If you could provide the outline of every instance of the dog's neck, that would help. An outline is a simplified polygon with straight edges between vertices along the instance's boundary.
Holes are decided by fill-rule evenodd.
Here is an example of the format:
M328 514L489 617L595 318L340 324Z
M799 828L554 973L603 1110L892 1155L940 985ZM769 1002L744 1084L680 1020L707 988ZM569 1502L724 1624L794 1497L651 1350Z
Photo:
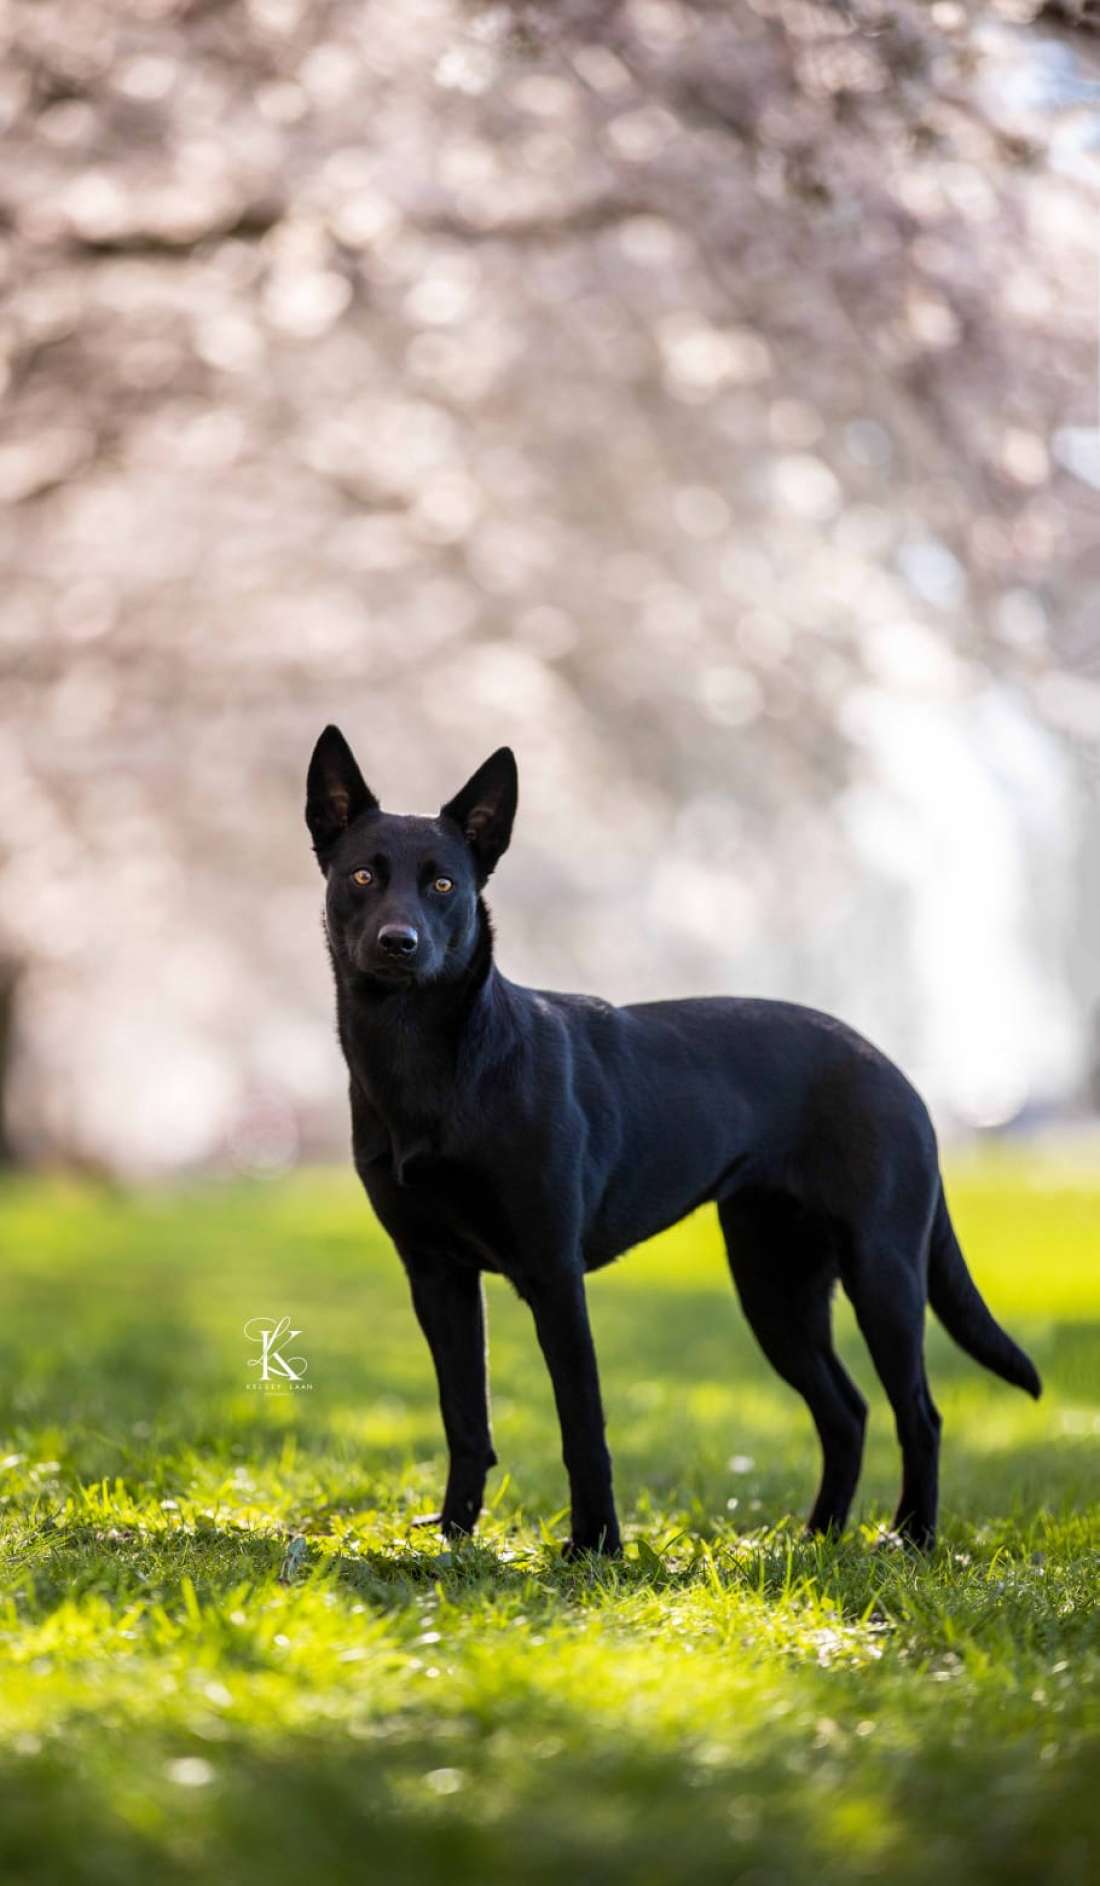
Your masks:
M392 1132L429 1129L453 1106L466 1044L475 1036L481 1044L485 1034L499 1024L501 978L493 962L492 932L488 911L479 898L476 937L468 958L456 975L419 986L392 988L350 970L333 956L340 1039L354 1087Z

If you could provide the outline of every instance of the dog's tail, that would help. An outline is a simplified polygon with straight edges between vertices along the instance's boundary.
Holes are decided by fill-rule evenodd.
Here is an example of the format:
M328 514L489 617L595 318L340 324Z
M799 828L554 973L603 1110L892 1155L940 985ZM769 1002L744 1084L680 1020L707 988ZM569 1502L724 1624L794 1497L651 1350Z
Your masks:
M994 1373L1038 1399L1041 1393L1040 1376L1029 1358L996 1322L972 1280L954 1230L941 1184L931 1235L928 1295L932 1309L959 1346Z

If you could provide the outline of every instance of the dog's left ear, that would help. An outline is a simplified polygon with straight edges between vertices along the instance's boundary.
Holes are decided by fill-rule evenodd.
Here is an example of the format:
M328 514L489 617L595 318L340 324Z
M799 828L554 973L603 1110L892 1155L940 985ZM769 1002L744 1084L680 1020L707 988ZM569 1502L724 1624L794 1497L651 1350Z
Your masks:
M364 812L378 810L379 802L366 784L347 742L337 727L329 724L319 737L312 756L307 777L306 821L321 869L325 869L327 856L346 828Z
M509 843L518 800L518 777L515 759L510 747L501 747L481 766L457 795L442 808L441 816L452 820L458 825L473 853L482 883L489 877Z

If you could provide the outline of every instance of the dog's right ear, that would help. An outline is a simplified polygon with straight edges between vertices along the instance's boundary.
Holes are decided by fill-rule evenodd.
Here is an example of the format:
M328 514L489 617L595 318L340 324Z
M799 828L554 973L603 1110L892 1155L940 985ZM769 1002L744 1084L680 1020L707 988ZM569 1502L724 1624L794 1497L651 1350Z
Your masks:
M324 871L328 855L348 826L364 812L379 809L379 802L367 786L349 746L337 726L328 725L317 741L308 770L305 817L319 864Z

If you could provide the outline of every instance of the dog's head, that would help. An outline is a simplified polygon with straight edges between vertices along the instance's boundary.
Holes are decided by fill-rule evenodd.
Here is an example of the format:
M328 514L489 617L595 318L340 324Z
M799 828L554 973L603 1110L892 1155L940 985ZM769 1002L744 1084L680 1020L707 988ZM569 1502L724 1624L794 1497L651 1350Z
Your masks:
M337 965L382 985L400 988L459 977L470 962L477 943L479 893L509 843L518 794L515 760L509 748L498 749L435 817L386 813L366 784L348 744L335 726L328 726L317 741L308 772L306 818L316 855L327 882L325 926Z

